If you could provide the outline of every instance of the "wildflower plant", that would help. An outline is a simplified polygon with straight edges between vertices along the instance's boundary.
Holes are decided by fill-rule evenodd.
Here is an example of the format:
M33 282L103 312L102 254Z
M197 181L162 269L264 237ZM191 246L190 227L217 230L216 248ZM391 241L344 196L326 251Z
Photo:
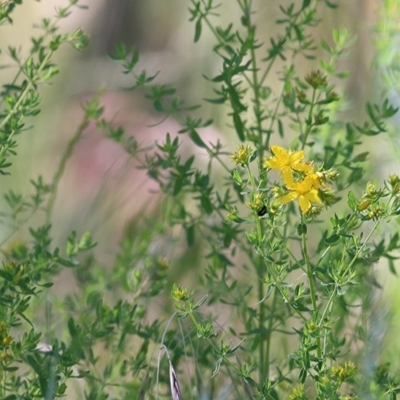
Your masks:
M29 226L29 240L15 244L6 240L2 247L3 266L0 270L0 396L8 400L71 396L88 399L333 399L396 398L400 384L388 361L373 355L370 349L379 347L375 333L376 293L381 290L375 265L385 259L391 273L396 274L396 251L399 247L400 177L394 173L383 180L367 167L366 137L378 138L388 130L387 121L398 112L385 98L380 104L366 103L365 123L344 121L340 81L348 76L340 67L342 58L355 42L346 28L334 29L331 40L318 42L313 30L335 6L331 1L305 1L279 6L278 33L267 39L260 34L253 2L244 0L219 4L213 0L190 0L189 17L194 25L194 42L201 40L204 28L209 30L214 40L211 51L221 67L213 76L204 76L213 93L204 100L226 117L220 129L234 134L234 141L222 137L210 143L202 133L214 123L195 105L187 105L174 88L157 82L157 76L137 69L140 53L120 43L110 57L133 82L127 90L141 89L161 119L175 118L181 127L175 135L168 133L150 149L142 147L138 138L126 136L124 128L105 118L100 93L84 106L84 116L48 183L41 177L32 181L34 194L24 195L11 191L3 195L10 211L1 215L13 228L10 234L31 223L32 214L40 214L43 224ZM57 190L72 152L91 122L109 139L119 144L158 185L163 197L151 218L137 216L128 227L112 264L105 264L95 256L96 238L88 232L71 232L63 249L53 246L52 218ZM77 0L70 0L54 20L43 20L41 37L33 38L29 56L24 60L14 48L8 50L18 69L12 83L3 85L0 130L0 170L4 179L17 152L18 135L25 131L25 118L38 115L40 108L39 84L55 77L58 70L51 58L63 42L82 50L89 38L79 29L72 34L59 33L58 21L80 4ZM60 300L51 288L55 277L65 268L73 269L77 291ZM195 154L181 153L182 138L208 154L207 164L195 163ZM13 10L23 2L9 1L0 4L0 22L10 22ZM236 7L239 18L224 25L216 18L230 7ZM169 259L161 247L155 250L154 242L181 249L180 255ZM304 73L300 65L311 59L312 66Z

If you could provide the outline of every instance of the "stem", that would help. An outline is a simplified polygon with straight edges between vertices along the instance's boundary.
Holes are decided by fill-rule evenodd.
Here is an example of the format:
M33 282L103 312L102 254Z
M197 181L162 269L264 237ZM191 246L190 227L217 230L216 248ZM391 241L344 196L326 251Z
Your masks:
M254 113L256 118L257 128L261 146L262 144L262 127L260 115L261 115L260 101L259 92L259 87L257 68L257 62L254 48L252 45L250 52L252 64L252 78L253 80L252 87L254 95L254 103L255 101L254 109ZM254 28L251 31L249 26L249 35L254 35Z
M6 373L3 367L4 367L3 361L0 365L0 380L1 384L0 389L0 394L3 399L5 397L6 379Z
M357 259L359 255L363 249L373 233L376 229L379 224L379 220L378 222L377 220L375 224L369 233L365 240L356 253L353 258L348 265L341 275L341 277L343 277L347 274L349 270L353 265ZM330 312L332 308L333 302L336 292L335 288L332 292L330 297L321 316L320 320L317 327L321 327L328 313L328 311Z
M256 128L259 136L258 151L259 166L261 167L263 158L263 149L261 112L259 90L260 86L258 80L257 60L254 46L255 34L255 26L252 26L250 18L251 10L251 0L244 0L242 5L239 1L239 4L246 18L248 18L247 27L248 37L253 39L253 44L250 49L250 55L252 67L252 78L251 87L253 91L254 99L254 106L253 110L256 121ZM258 299L259 301L258 324L261 333L263 331L265 318L265 306L262 300L264 296L264 284L262 278L264 263L262 256L258 256L256 262L256 268L258 279ZM268 333L267 336L261 338L259 346L259 383L261 384L269 375L269 354L268 349ZM260 247L263 239L263 227L260 219L256 217L257 240ZM249 175L254 192L256 187L252 173L248 167ZM260 175L263 174L262 168L260 168ZM267 353L268 355L266 360Z
M240 373L240 368L236 365L225 355L220 354L222 355L220 355L226 365L229 366L233 369L236 374L240 376L241 372ZM196 328L196 330L198 330L199 324L193 312L190 307L189 305L188 307L186 302L187 311L188 315L194 324ZM206 339L212 348L213 347L215 354L218 354L218 350L217 348L212 341L208 338ZM240 396L240 394L235 384L234 386L237 396ZM231 375L229 369L227 367L228 375L232 376Z
M278 293L275 289L274 292L272 304L269 314L268 323L266 349L266 359L267 369L266 373L267 378L269 377L270 365L270 358L271 342L272 332L275 314L275 310L277 305ZM286 238L287 232L288 224L285 224L283 234L281 235L278 229L275 228L273 232L278 233L281 239ZM291 256L297 261L287 245L286 244L286 249ZM280 256L280 260L282 260L283 254L281 251Z
M278 293L276 289L275 288L274 292L272 304L269 314L268 323L267 333L266 344L266 352L265 356L266 370L266 378L270 377L269 376L270 368L270 360L271 340L272 332L275 313L276 305L277 305Z
M264 283L262 280L262 270L264 265L264 261L261 255L255 261L256 272L258 279L258 299L259 303L258 322L258 327L262 333L265 317L265 306L262 300L264 296ZM264 346L267 337L263 337L260 341L259 350L259 360L260 364L259 373L259 378L260 384L265 379L267 371L265 359L266 349ZM262 242L263 234L263 229L261 221L259 218L256 218L257 240L260 247ZM255 182L254 177L248 164L247 168L253 192L255 192L257 189Z
M308 121L306 130L303 137L302 148L300 149L304 150L307 140L309 134L311 130L313 125L312 122L312 116L314 105L316 93L316 89L313 89L312 98L309 112L308 117Z
M356 253L351 261L343 272L342 276L345 276L349 270L353 265L357 259L361 252L364 248L366 244L369 240L371 236L376 229L379 224L380 221L376 221L373 227L366 238L364 242Z
M86 114L82 122L79 126L75 134L69 142L59 164L58 169L53 178L52 183L52 191L47 204L46 211L46 215L47 221L49 224L54 206L54 205L58 190L58 186L65 169L67 162L71 156L76 145L81 138L85 130L89 124L90 118Z
M306 235L303 230L301 237L301 244L303 256L306 267L306 272L309 283L310 295L313 308L313 320L316 320L317 314L317 305L315 284L313 271L311 265L308 253ZM316 338L317 346L317 352L318 358L321 358L321 340L319 336ZM305 225L304 218L303 214L301 218L301 223Z

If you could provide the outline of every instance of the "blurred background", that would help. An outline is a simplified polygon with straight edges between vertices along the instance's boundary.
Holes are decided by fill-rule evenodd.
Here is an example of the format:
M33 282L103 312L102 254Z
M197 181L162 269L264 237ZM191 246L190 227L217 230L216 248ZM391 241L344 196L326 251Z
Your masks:
M201 75L212 76L218 72L220 62L209 50L214 42L209 30L204 29L200 42L193 44L194 28L189 19L189 0L117 0L97 0L84 3L89 9L74 9L72 15L62 21L61 30L70 32L81 27L91 35L90 47L80 54L66 45L58 52L56 62L60 67L60 73L52 83L42 88L43 98L42 111L32 130L19 139L24 162L15 164L12 184L25 183L39 174L50 180L67 142L73 135L82 118L82 105L93 97L100 87L106 89L102 102L105 107L105 115L125 127L127 135L133 135L142 143L152 143L165 137L166 131L175 136L180 126L172 118L157 127L148 128L163 118L153 112L151 103L145 99L141 91L127 92L122 89L132 85L132 78L122 73L122 68L108 57L120 41L141 51L138 70L146 69L150 75L159 71L157 82L178 88L178 95L190 104L199 104L203 98L212 96L211 86ZM68 165L56 203L54 225L68 229L81 224L99 236L106 234L105 243L115 247L120 235L112 235L116 240L110 241L110 229L120 231L126 221L146 204L150 198L147 193L149 189L155 189L144 173L137 171L119 146L105 139L92 126L85 134ZM315 31L315 35L330 42L332 27L346 27L358 40L343 64L343 70L350 70L350 79L339 82L348 97L349 115L362 120L365 100L377 97L375 72L371 70L371 63L375 55L373 34L378 15L379 1L338 1L339 8L333 10L321 5L323 23ZM30 37L35 34L34 24L39 22L41 18L53 16L56 8L67 4L62 0L44 0L40 2L30 2L16 9L13 27L4 27L1 42L21 46L23 53L29 46ZM215 124L203 134L212 140L218 137L227 143L227 151L233 151L236 142L229 143L232 134L223 109L203 102L200 113L206 119L213 118ZM263 41L277 33L274 22L281 14L275 2L253 1L257 13L253 16ZM240 18L240 9L231 2L222 2L223 12L214 22L223 26ZM297 66L305 73L316 67L316 61L304 61L304 65ZM6 81L12 70L2 69L2 80ZM6 54L2 53L2 61L6 61ZM273 87L275 82L268 82ZM283 5L291 3L283 1Z

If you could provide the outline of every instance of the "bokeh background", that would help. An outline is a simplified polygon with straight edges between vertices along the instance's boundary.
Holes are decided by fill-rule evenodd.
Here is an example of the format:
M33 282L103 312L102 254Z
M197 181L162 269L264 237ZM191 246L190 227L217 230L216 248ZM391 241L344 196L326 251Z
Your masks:
M212 96L212 89L202 75L211 76L218 72L220 62L210 51L214 41L206 28L199 43L193 44L194 28L189 19L189 0L117 0L87 0L88 9L75 9L67 19L61 21L61 30L73 31L80 26L91 35L90 47L80 54L66 45L56 56L56 63L60 65L60 73L52 84L42 87L43 101L42 111L32 130L20 139L21 162L14 165L12 185L26 184L29 179L40 174L50 180L67 142L73 135L82 117L82 105L93 97L101 87L105 92L102 102L105 107L105 117L114 117L115 123L124 126L128 135L134 134L141 143L152 143L165 137L166 132L176 135L179 125L171 118L158 127L148 128L163 118L153 112L151 103L145 99L142 92L127 92L122 89L132 85L132 78L123 74L121 66L112 61L109 56L120 41L141 51L138 70L146 69L150 75L159 71L157 82L177 87L179 96L191 104L199 104L203 98ZM92 127L85 135L68 165L56 204L54 225L67 230L81 224L99 235L103 232L109 239L110 228L120 230L125 221L137 212L151 198L146 195L147 176L137 172L118 146L105 139ZM350 117L360 120L364 117L365 99L379 99L376 70L370 69L375 56L374 32L378 19L380 1L338 1L339 8L333 10L321 5L323 23L315 31L315 36L330 41L332 27L346 27L358 39L341 68L350 72L349 79L338 82L346 95ZM17 9L13 16L15 26L3 27L2 44L21 46L22 53L28 49L30 39L35 33L34 24L39 22L41 18L53 16L56 8L67 4L61 0L44 0L40 2L28 2ZM236 146L223 109L203 102L201 112L205 119L213 118L214 126L203 134L208 138L220 138L226 142L228 152ZM281 14L275 2L254 1L256 12L254 19L259 28L261 40L268 42L278 29L274 22ZM215 18L215 23L223 25L240 18L239 10L232 2L226 1L221 4L221 15ZM305 73L317 66L315 61L305 62L297 68ZM14 71L3 69L1 79L5 82ZM380 153L386 152L384 143L379 143ZM4 51L1 60L7 65L7 57Z

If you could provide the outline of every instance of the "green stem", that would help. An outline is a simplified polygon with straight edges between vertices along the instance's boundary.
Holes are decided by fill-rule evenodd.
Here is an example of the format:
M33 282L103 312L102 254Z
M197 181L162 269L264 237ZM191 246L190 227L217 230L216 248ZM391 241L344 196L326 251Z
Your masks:
M267 331L265 356L266 370L266 378L269 378L270 366L271 341L273 325L275 315L275 311L277 304L278 295L278 291L275 289L274 291L272 304L271 307L269 314Z
M353 258L348 265L341 275L341 277L343 277L347 274L349 270L353 265L364 248L371 236L376 229L379 224L379 220L378 222L377 220L375 224L369 233L365 240L356 253ZM335 296L337 294L335 289L334 288L331 294L319 321L318 326L320 328L324 322L325 318L327 317L328 313L330 314ZM325 350L325 346L324 344L324 348Z
M250 48L250 55L252 67L252 80L251 85L254 97L254 113L259 139L258 153L259 163L261 167L263 158L262 137L262 130L260 100L259 91L258 72L256 55L254 45ZM264 263L263 259L260 255L256 261L256 268L258 279L258 301L259 299L258 325L261 333L262 332L265 320L265 306L262 300L264 296L264 283L262 280ZM268 360L266 360L267 346L268 341L266 341L267 337L263 337L260 341L259 348L259 380L260 385L268 375ZM255 34L255 27L253 27L250 20L251 2L245 0L242 5L239 1L239 4L246 18L248 18L247 27L248 36L254 40ZM259 246L261 246L263 235L263 227L260 219L256 218L257 239ZM253 176L249 166L247 166L253 192L257 190ZM262 174L262 170L260 167L260 171Z
M346 268L343 272L342 275L343 277L347 274L349 270L354 264L363 250L365 246L369 240L371 236L376 229L379 224L380 221L376 221L373 227L366 238L364 242L360 247L349 264L348 264Z
M310 294L313 310L313 320L317 321L316 320L318 311L317 308L317 296L316 292L314 274L311 265L308 253L307 245L306 234L303 230L301 237L301 244L304 261L306 268L306 272L309 283ZM322 353L321 350L321 340L319 335L316 340L317 344L317 352L318 358L321 358ZM305 225L304 216L302 215L301 219L301 223Z
M239 377L241 373L239 366L235 364L225 355L220 355L226 365L230 366ZM191 311L191 307L186 304L186 310L190 318L194 324L196 328L196 330L198 330L199 324L192 310ZM215 354L218 354L218 350L217 347L212 342L209 338L207 339L206 339L214 350ZM235 390L238 397L240 394L235 384ZM228 373L231 377L231 375L228 368Z
M82 137L83 133L89 124L90 118L86 114L82 122L79 126L75 134L69 142L60 162L57 171L54 176L52 182L52 191L47 204L46 210L46 214L47 222L50 222L53 209L58 190L59 183L64 172L67 162L72 155L74 149L76 145Z
M258 281L258 298L259 304L258 321L258 325L261 332L263 331L263 326L265 319L265 306L262 300L264 296L264 282L262 281L264 261L261 255L255 261L256 266L256 270ZM266 375L266 367L265 358L266 350L264 344L266 338L262 338L260 342L259 349L259 360L260 364L259 373L259 380L260 384L265 379ZM260 219L256 217L257 240L260 247L263 236L263 227ZM254 194L257 190L257 188L254 177L250 168L247 164L248 175L249 173L249 178Z
M3 362L1 362L0 367L0 379L1 385L0 390L1 398L5 398L6 377L6 371L5 373Z
M307 127L303 137L302 146L302 150L304 150L307 140L309 134L313 126L312 120L316 93L316 89L313 89L312 96L312 98L309 112L308 117Z
M275 310L277 305L278 295L277 290L274 290L273 300L269 314L268 323L267 337L266 350L266 362L267 368L266 375L267 379L269 377L270 365L271 340L273 326L275 315ZM279 234L279 236L282 240L283 243L286 243L287 231L289 224L285 224L283 233L282 235L276 227L274 230L274 232ZM297 260L286 244L286 250L293 259L297 262ZM283 257L283 252L281 252L279 257L281 261Z

